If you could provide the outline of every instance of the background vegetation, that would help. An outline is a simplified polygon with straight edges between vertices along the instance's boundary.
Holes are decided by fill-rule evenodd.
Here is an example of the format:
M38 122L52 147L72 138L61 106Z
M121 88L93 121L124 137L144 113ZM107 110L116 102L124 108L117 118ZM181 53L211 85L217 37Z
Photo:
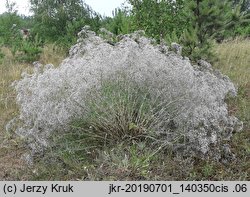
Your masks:
M34 14L30 17L18 15L14 3L6 1L7 12L0 15L0 161L0 180L7 180L107 180L250 180L250 59L250 0L176 0L175 2L166 0L128 0L132 8L122 7L115 9L112 17L104 17L93 10L81 0L58 1L46 0L31 0L31 9ZM78 32L85 25L90 25L92 30L98 32L100 28L104 27L116 35L129 33L141 29L145 30L147 36L155 38L157 42L177 42L184 46L184 54L194 61L202 58L214 63L214 67L220 70L231 78L238 87L239 93L237 98L228 100L230 113L240 118L244 123L244 131L234 136L231 145L238 159L230 164L217 163L211 160L205 161L195 158L179 159L160 148L153 148L149 146L151 140L132 140L128 143L121 143L114 147L106 146L101 150L90 151L83 146L79 147L79 126L79 122L75 124L75 135L65 134L64 138L53 137L55 146L44 155L43 159L39 158L32 167L28 167L20 158L25 150L25 143L13 133L6 133L5 128L6 123L19 112L15 102L15 93L10 86L13 81L19 79L22 71L27 70L32 73L31 63L38 60L42 63L51 63L58 65L65 57L70 46L76 42ZM30 29L30 35L28 39L24 39L20 33L21 28ZM87 146L97 145L95 140ZM132 130L136 130L135 125L130 125Z
M113 17L106 17L102 16L93 10L81 0L56 1L48 0L43 1L39 0L30 0L33 15L28 17L18 15L15 5L12 1L6 1L7 12L0 15L0 44L11 47L13 55L21 56L21 61L31 62L38 58L43 46L48 43L51 43L62 46L67 51L71 45L75 43L77 34L84 25L90 25L92 30L98 32L101 27L104 27L116 35L121 34L126 34L138 30L145 30L147 36L155 38L159 42L165 41L169 43L172 42L178 42L184 46L184 55L188 56L194 61L201 58L212 61L214 55L212 49L213 41L221 42L226 39L233 38L240 36L247 37L250 32L250 21L249 0L224 0L220 1L214 0L178 0L174 1L166 0L128 0L129 8L124 6L113 11ZM28 40L22 41L20 34L20 28L30 29L31 34Z

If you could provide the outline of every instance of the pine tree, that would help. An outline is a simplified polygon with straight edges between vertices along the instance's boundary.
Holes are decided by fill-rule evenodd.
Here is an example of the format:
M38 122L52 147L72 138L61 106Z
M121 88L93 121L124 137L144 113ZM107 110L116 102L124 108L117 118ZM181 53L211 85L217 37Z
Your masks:
M240 26L245 26L250 24L250 0L238 0L234 2L239 2L233 4L233 8L231 14L231 18L228 22L226 26L227 29L231 29L231 31Z
M234 7L238 6L240 3L240 11L242 12L246 12L250 13L250 0L232 0L233 4Z
M181 39L184 46L184 53L190 57L194 60L202 58L208 60L211 58L212 54L211 48L211 44L210 39L220 39L221 32L223 31L226 25L230 19L231 7L231 3L226 0L190 0L186 2L186 8L187 18L189 22L189 26L184 32Z
M113 9L112 15L113 13L113 17L106 17L103 19L103 23L105 27L106 28L110 31L116 35L123 34L127 34L131 32L131 17L129 16L128 9L127 11L124 7L123 9L118 8L114 10Z

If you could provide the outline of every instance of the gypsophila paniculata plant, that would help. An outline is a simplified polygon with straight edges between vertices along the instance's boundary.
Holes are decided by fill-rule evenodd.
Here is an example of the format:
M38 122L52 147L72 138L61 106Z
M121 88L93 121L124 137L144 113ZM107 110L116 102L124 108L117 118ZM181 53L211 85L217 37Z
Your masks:
M135 137L146 136L154 136L155 140L167 144L171 144L173 151L180 155L185 156L197 155L202 157L210 156L218 160L222 157L233 157L230 151L225 151L223 142L230 140L233 132L242 130L242 123L236 118L228 114L227 105L224 100L227 95L236 96L236 90L229 78L212 69L210 64L204 61L200 62L199 66L192 65L188 58L183 58L180 53L169 52L166 46L160 45L152 45L152 40L145 38L142 31L119 37L119 41L114 44L108 43L86 27L78 34L78 43L70 48L69 57L65 59L59 67L55 69L49 66L36 65L34 75L23 74L23 78L15 84L17 95L17 102L20 107L20 114L18 118L24 123L16 129L16 133L28 139L33 153L39 152L49 146L49 138L53 132L57 131L61 135L72 130L72 122L82 120L79 126L83 134L91 136L94 141L100 140L102 143L111 144L115 141L124 140Z

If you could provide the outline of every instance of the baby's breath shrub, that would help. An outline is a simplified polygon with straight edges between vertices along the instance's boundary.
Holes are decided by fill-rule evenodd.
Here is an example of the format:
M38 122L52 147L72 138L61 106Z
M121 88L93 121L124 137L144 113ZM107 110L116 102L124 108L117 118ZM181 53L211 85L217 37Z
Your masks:
M229 78L214 70L210 64L204 61L199 61L199 66L192 65L189 59L168 50L168 47L163 44L159 45L152 44L152 40L145 38L142 31L119 37L117 43L109 43L85 27L78 35L79 37L77 44L72 47L69 52L69 57L65 59L59 67L54 69L48 64L44 68L39 64L35 64L35 71L33 75L23 74L23 78L15 84L17 95L17 102L20 107L19 125L15 132L27 139L34 154L50 146L49 137L56 132L59 137L69 133L75 139L79 136L77 143L87 145L93 143L97 146L109 145L134 138L136 139L150 138L157 142L169 145L175 153L184 156L212 157L218 160L223 156L233 158L229 146L224 143L231 139L233 132L242 130L242 124L237 118L229 115L227 105L224 101L227 95L236 96L237 92Z

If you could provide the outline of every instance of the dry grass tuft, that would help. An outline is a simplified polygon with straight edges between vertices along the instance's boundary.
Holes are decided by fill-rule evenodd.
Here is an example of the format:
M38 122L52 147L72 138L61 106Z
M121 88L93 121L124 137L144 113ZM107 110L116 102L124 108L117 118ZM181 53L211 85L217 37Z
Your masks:
M216 47L216 51L219 57L218 61L215 65L220 71L229 76L232 81L238 86L238 94L237 98L231 99L228 100L229 112L240 118L244 123L244 131L234 136L233 140L231 144L234 152L238 157L238 161L229 168L225 169L225 173L231 170L230 174L233 176L230 180L238 180L235 177L241 173L242 174L241 178L245 173L245 179L249 181L250 179L250 39L237 38L235 40L227 42L221 44ZM235 171L235 173L231 172Z
M229 76L232 81L239 86L248 87L248 91L249 91L250 85L250 53L250 39L247 40L245 39L238 38L232 41L226 42L225 42L217 46L216 47L216 52L218 56L219 60L215 65L215 69L216 68L220 69L223 73Z
M235 83L238 88L238 97L234 99L229 101L230 111L243 120L248 131L250 128L250 39L244 39L238 38L234 40L227 42L221 44L216 47L216 52L219 58L216 64L215 63L215 68L217 68L225 74Z
M62 47L57 46L54 44L46 44L48 45L44 46L43 51L40 57L40 61L42 64L46 64L50 63L57 67L65 57L66 52L65 49L61 48Z

